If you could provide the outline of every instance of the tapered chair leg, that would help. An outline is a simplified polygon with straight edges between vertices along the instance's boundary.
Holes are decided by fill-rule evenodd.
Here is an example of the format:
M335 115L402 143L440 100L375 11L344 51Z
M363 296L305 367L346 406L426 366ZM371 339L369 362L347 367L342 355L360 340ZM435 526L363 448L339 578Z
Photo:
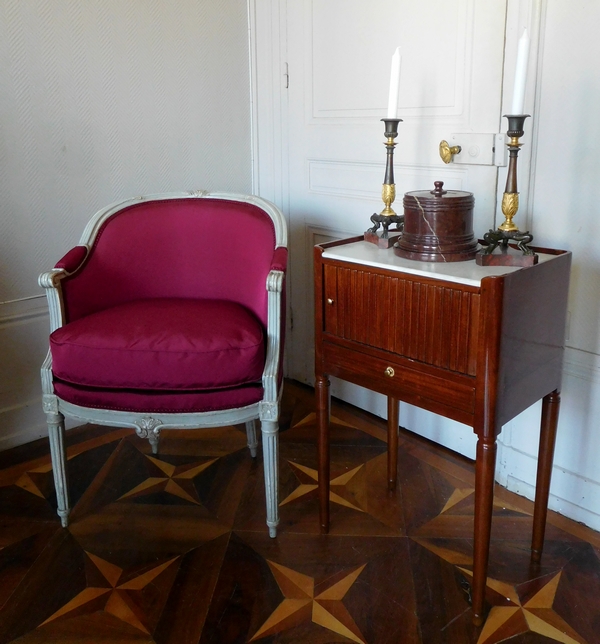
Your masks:
M278 465L278 423L273 421L261 420L261 426L264 466L267 524L269 531L269 536L273 538L277 536L277 527L279 523L278 498L278 482L279 478Z
M247 436L248 446L250 450L252 458L256 458L257 454L258 441L257 437L256 426L256 420L246 421L245 425Z
M64 442L65 430L64 421L64 417L59 411L46 413L49 433L50 446L52 466L57 500L57 512L61 519L62 526L67 528L70 509L70 505L68 489L68 479L66 463L67 463Z
M151 450L153 455L157 455L158 454L159 444L159 436L152 433L150 433L148 437L149 442L151 447Z

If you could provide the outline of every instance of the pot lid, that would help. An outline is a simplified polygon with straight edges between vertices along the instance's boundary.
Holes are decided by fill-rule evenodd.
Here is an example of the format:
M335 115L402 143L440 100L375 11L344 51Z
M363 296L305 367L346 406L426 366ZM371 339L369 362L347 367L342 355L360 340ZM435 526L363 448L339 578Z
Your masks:
M429 191L425 190L410 192L405 193L405 197L413 197L419 199L453 199L460 198L473 199L473 194L469 192L453 190L444 190L443 187L444 181L434 181L434 190Z

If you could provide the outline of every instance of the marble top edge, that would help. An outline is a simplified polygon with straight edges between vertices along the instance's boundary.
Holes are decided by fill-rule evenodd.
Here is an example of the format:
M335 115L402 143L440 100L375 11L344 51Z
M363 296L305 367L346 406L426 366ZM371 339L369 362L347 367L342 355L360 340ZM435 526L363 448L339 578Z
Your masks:
M323 250L323 258L334 259L421 276L479 287L483 278L491 276L500 276L521 270L521 267L507 266L479 266L474 259L470 260L453 262L425 262L404 258L395 254L393 248L381 249L374 244L361 240ZM538 253L538 264L552 259L554 255Z

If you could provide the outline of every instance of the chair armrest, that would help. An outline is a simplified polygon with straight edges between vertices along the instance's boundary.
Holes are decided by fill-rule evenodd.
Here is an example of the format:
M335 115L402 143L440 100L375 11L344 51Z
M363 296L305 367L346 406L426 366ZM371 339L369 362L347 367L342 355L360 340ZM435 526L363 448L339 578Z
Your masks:
M87 246L79 245L68 251L57 263L53 269L40 275L38 281L39 285L45 289L48 303L50 319L50 328L52 332L63 325L65 321L64 308L61 285L60 283L62 279L75 272L82 264L87 256L89 250Z
M67 276L67 272L62 269L54 269L44 273L39 276L38 281L39 285L45 289L48 304L50 321L50 333L64 325L64 308L60 283L61 279Z
M81 266L88 253L88 246L78 245L68 251L64 257L60 259L55 266L56 269L63 269L66 273L71 274Z
M271 263L270 271L279 271L286 272L287 263L288 251L286 247L279 247L275 249Z
M64 269L58 268L41 274L38 279L39 285L45 289L48 304L50 321L50 333L63 325L65 319L64 306L60 281L69 274Z
M285 300L284 296L285 274L283 270L271 270L267 277L266 286L268 293L267 344L266 361L262 379L264 391L264 401L268 404L277 405L280 379L279 374L282 364L285 311ZM284 266L287 255L287 249L285 249ZM276 414L275 409L272 414Z

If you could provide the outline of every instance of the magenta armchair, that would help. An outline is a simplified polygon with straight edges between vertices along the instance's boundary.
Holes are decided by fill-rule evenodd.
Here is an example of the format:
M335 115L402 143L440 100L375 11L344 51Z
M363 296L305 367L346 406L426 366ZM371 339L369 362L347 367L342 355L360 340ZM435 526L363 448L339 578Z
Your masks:
M263 447L268 529L274 538L278 523L278 428L285 319L284 281L287 257L287 229L282 213L273 205L258 197L219 193L198 192L147 196L125 201L100 210L87 225L78 246L69 251L54 269L40 276L40 285L46 289L50 312L50 350L42 368L43 407L47 417L59 516L66 527L70 510L64 439L64 415L81 421L135 429L138 435L149 440L156 454L161 430L172 428L200 428L245 423L251 455L256 456L257 443L255 420L260 418Z

